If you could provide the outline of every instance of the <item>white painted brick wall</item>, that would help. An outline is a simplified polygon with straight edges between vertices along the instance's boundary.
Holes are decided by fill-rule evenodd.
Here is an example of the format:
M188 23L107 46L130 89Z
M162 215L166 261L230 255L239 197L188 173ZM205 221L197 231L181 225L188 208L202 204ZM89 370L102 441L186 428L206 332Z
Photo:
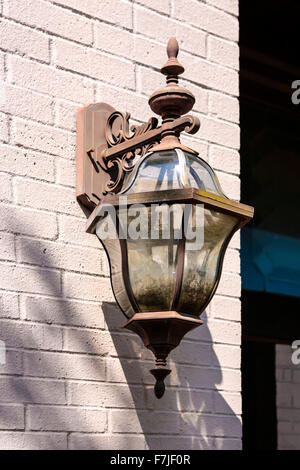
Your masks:
M235 236L225 257L223 276L216 295L204 315L205 325L190 333L169 359L173 373L168 377L166 395L159 401L153 396L152 355L142 345L138 337L121 329L124 319L115 305L108 276L108 264L97 238L84 232L85 219L75 199L75 144L76 110L81 105L96 101L106 101L121 110L130 111L134 121L141 122L151 116L146 98L164 82L158 70L166 60L165 46L169 36L176 35L181 47L180 59L186 69L182 83L195 94L197 101L194 109L203 124L197 136L184 136L183 141L192 146L215 168L228 196L239 199L238 0L113 0L2 0L0 23L0 244L0 338L6 345L6 362L0 365L0 449L241 449L240 296L239 234Z
M277 345L276 346L276 393L277 415L277 428L278 450L300 450L300 366L292 363L291 358L294 351L289 345Z

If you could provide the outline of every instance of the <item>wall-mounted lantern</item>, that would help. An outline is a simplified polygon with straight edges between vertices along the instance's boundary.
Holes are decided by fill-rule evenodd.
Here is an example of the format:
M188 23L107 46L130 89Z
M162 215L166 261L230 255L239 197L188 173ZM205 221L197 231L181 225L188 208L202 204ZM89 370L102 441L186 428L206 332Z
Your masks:
M166 77L166 86L153 93L148 102L152 111L162 117L162 124L158 127L158 120L153 117L147 123L129 128L129 114L117 111L107 104L101 103L89 105L78 110L77 131L77 199L88 217L87 231L97 235L105 249L109 260L112 287L116 301L128 320L125 327L137 333L156 358L156 363L151 372L156 379L155 394L159 399L164 393L164 378L171 372L166 366L166 359L170 351L176 347L187 332L202 324L199 317L212 298L219 282L225 250L233 234L253 217L253 208L228 199L223 193L214 171L195 151L184 146L179 139L182 130L192 134L198 131L200 123L197 117L185 114L192 109L195 99L192 93L178 85L178 75L183 73L184 69L177 59L178 44L175 38L170 38L167 49L168 60L161 70Z

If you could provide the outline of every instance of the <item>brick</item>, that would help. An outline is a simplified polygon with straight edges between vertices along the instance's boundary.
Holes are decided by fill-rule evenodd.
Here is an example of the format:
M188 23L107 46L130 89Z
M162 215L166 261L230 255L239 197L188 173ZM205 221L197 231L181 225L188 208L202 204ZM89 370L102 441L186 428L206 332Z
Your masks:
M241 394L237 393L219 392L214 392L213 395L214 408L213 411L217 413L228 414L240 415L242 412L242 403Z
M15 206L7 204L0 204L0 212L3 226L7 231L46 238L56 238L57 232L57 223L55 215L49 213Z
M214 441L216 450L242 450L242 439L238 439L222 438L215 438Z
M13 143L21 145L25 147L30 148L66 158L72 158L75 154L75 136L68 132L61 130L55 129L52 127L29 122L16 118L12 124L12 139Z
M293 392L294 385L293 384L285 383L277 383L276 386L276 401L277 407L286 407L291 408L292 406ZM295 404L295 400L293 403L295 407L298 407L299 403L297 403L297 399ZM294 394L294 399L295 399L297 394Z
M128 57L133 58L133 52L132 48L134 39L132 35L127 31L108 24L104 23L97 22L94 27L94 32L95 36L94 45L95 48L108 53L128 58ZM113 37L113 41L110 39Z
M300 410L290 408L282 408L278 407L277 410L277 420L280 421L287 421L291 422L295 421L299 422L300 420Z
M205 160L207 160L208 148L208 143L206 142L201 141L197 139L193 138L190 137L185 134L183 134L180 139L183 144L195 151L198 152L199 156Z
M90 383L76 382L70 382L68 385L68 391L70 398L70 403L73 405L83 405L88 406L125 408L146 408L146 394L144 388L139 386L133 386L129 388L127 384L122 385L120 384L109 384L89 382Z
M111 332L114 331L121 333L124 333L124 329L123 327L126 320L123 313L121 311L116 302L103 302L102 305L102 310L105 322L105 328Z
M54 181L54 158L50 156L45 157L43 154L26 150L23 150L19 148L7 145L0 145L1 158L0 163L0 170L17 175L26 176L50 181Z
M144 450L145 446L145 437L137 435L115 435L113 436L105 433L105 435L101 434L96 434L72 433L69 438L69 448L73 450L140 450Z
M143 5L148 8L167 14L171 13L170 12L170 8L169 1L167 0L137 0L136 3Z
M19 430L24 429L24 407L21 405L0 405L0 430L12 429Z
M59 406L61 407L49 406L45 407L39 406L33 406L29 405L27 412L29 425L30 429L35 430L58 431L70 431L103 432L106 430L107 420L106 412L101 410L67 407Z
M2 19L0 22L0 41L2 49L14 53L37 59L42 61L49 62L50 58L49 49L49 37L45 34L19 24Z
M115 358L110 358L106 360L107 366L107 381L117 383L123 383L140 384L153 385L153 377L148 370L153 367L154 356L152 362L148 362L137 359L135 360L131 359Z
M211 335L207 326L207 320L209 316L208 311L209 305L206 310L201 314L201 319L203 320L203 324L190 332L185 336L185 339L190 340L195 340L198 342L210 342L211 340Z
M61 185L66 186L73 188L75 187L76 175L76 168L75 163L76 162L61 158L56 158L56 183Z
M44 123L51 124L53 123L54 111L53 101L52 99L40 94L26 90L26 89L7 85L3 90L2 111L14 115L39 121Z
M60 293L60 273L52 270L21 266L16 266L10 263L0 263L0 270L1 274L0 279L0 289L13 289L18 291L45 294L56 295Z
M278 422L277 424L277 428L279 440L280 440L280 435L283 434L292 434L293 432L292 427L292 423L286 422Z
M181 412L188 411L198 413L200 409L204 413L209 413L213 411L212 392L205 390L187 390L172 388L168 387L164 396L158 402L153 392L153 385L151 386L146 386L145 388L147 403L147 407L154 410L171 411L177 410Z
M21 3L17 0L4 0L3 12L4 16L20 21L27 24L47 31L56 35L62 36L86 44L92 44L92 25L87 19L83 18L78 15L49 3L38 0L29 0Z
M204 30L222 37L235 41L237 41L239 36L239 26L238 19L224 12L194 0L190 0L189 8L187 8L185 0L177 0L174 4L174 16L178 19L186 22Z
M12 200L12 180L11 176L5 173L0 173L0 201L6 201L8 202Z
M106 263L106 256L103 250L99 248L98 250L89 248L76 246L76 247L62 243L46 241L41 241L20 237L18 237L16 245L17 247L17 256L20 263L28 263L46 267L86 272L93 274L108 274Z
M77 244L89 247L96 248L100 248L101 244L97 237L93 234L86 233L86 219L81 219L68 216L64 215L59 215L58 219L59 229L59 235L58 239L64 242L69 243Z
M157 413L148 411L140 411L137 415L136 411L126 410L111 410L109 416L110 425L113 433L154 433L167 434L172 433L179 434L179 427L180 417L179 413L175 413L161 412Z
M114 298L113 296L109 279L104 279L99 277L95 277L82 274L68 273L64 273L63 286L64 295L71 298L76 299L99 301L114 302Z
M105 363L100 357L75 354L48 352L24 352L24 371L25 375L35 377L45 377L62 379L62 378L86 380L105 380Z
M241 327L240 323L236 322L231 322L220 320L208 320L208 327L215 343L238 344L240 344L241 336Z
M172 359L177 362L184 363L189 363L195 365L210 365L211 363L212 349L210 344L208 344L197 342L197 343L189 341L183 341L172 353Z
M0 432L0 449L3 450L63 450L67 449L67 434L59 433L45 433L47 432L40 433L36 432L32 433L28 432Z
M228 248L225 254L223 265L223 268L224 272L231 272L239 274L240 272L240 255L239 251Z
M205 450L213 448L214 440L206 437L202 439L194 436L185 437L173 436L167 436L162 439L162 437L149 436L147 439L147 446L149 450Z
M226 171L238 175L240 171L240 162L239 153L235 150L229 149L219 146L211 145L209 149L209 162L214 169Z
M56 3L61 4L62 6L71 8L79 12L100 20L104 20L111 23L121 25L128 28L132 28L132 5L128 3L121 0L114 0L113 4L110 0L101 0L101 7L98 0L50 0Z
M286 367L291 365L291 356L293 351L290 345L278 345L280 344L276 345L276 365Z
M7 61L8 67L8 79L12 84L47 94L51 96L65 99L77 102L83 104L94 101L94 87L93 83L90 79L82 77L38 63L16 57L10 56Z
M216 7L226 11L236 16L238 16L239 11L239 7L238 0L207 0L207 3L212 5Z
M229 248L236 249L240 250L240 230L238 230L233 236L229 243Z
M278 450L298 450L299 448L299 435L297 435L293 433L293 434L282 435L278 441Z
M129 53L129 57L133 60L141 64L146 65L152 68L160 69L162 65L166 60L166 45L155 42L151 39L145 38L141 36L133 36L132 47ZM179 55L181 60L183 54L184 55L192 60L192 56L183 52ZM197 60L198 56L194 59ZM185 64L188 62L186 60Z
M241 375L239 370L229 370L224 368L222 369L217 367L213 368L203 367L194 367L186 365L177 365L177 367L172 369L172 372L165 382L178 387L179 382L181 387L194 388L199 388L224 390L232 392L235 391L240 391L241 387Z
M205 429L206 435L211 436L220 436L237 437L241 437L242 431L241 421L238 417L234 416L219 416L203 415L198 415L194 413L182 413L182 419L180 423L180 434L201 435L203 434L203 429Z
M23 205L38 209L61 212L78 216L80 212L78 205L76 201L74 191L69 188L57 186L54 186L48 183L42 183L21 178L17 178L15 181L15 195L17 203Z
M127 61L108 56L86 48L64 41L56 39L53 43L55 58L55 63L60 67L92 77L108 83L132 89L135 89L135 80L134 65Z
M24 403L47 404L66 404L66 400L65 385L63 381L57 381L11 377L2 377L0 383L0 401L8 403L19 403L26 404Z
M141 356L142 345L140 340L136 335L120 334L111 334L110 332L86 330L68 328L64 330L64 350L71 352L80 352L105 356L109 355L111 356L120 357L137 358Z
M15 260L15 252L14 235L8 233L2 232L0 232L0 259L5 260L11 261Z
M26 319L31 320L64 325L83 326L91 328L104 328L104 318L99 304L93 303L65 300L59 300L41 297L32 297L28 296L25 300L25 311Z
M235 347L231 345L214 344L213 348L214 352L212 364L215 366L233 368L240 369L241 365L241 351L239 345Z
M239 126L223 121L218 120L204 116L200 118L201 120L201 130L198 135L203 139L207 140L210 142L220 144L234 149L238 149L240 145L240 130Z
M8 141L9 137L9 127L8 116L3 113L0 112L0 140L3 141Z
M239 47L237 43L226 41L220 38L213 36L208 36L208 49L207 58L213 62L216 62L224 66L227 66L237 70L239 69Z
M186 80L191 80L199 85L207 87L211 89L224 92L231 95L238 96L239 92L239 76L237 71L203 59L189 55L184 52L180 53L180 61L185 64L186 70L184 75Z
M5 54L2 52L0 52L0 79L4 81L5 77Z
M284 369L286 370L283 370L283 381L288 382L292 382L292 370L288 369Z
M143 122L149 119L153 114L149 108L147 98L140 96L128 91L115 89L114 88L102 85L97 85L96 96L96 101L103 102L108 102L114 107L119 110L120 106L120 103L122 103L122 109L130 109L132 119L135 119Z
M237 98L226 95L216 92L211 91L209 94L209 111L211 115L215 118L219 119L223 119L230 122L239 123L239 102ZM226 162L223 163L226 165Z
M216 293L220 295L223 295L235 297L240 297L241 293L241 280L239 275L231 273L223 273L219 284Z
M0 299L1 317L4 318L19 318L19 308L18 295L16 294L5 292L0 292Z
M56 121L58 126L65 129L70 130L74 132L76 131L76 115L78 107L79 106L62 100L58 100L57 102L56 109Z
M50 350L62 350L62 333L60 328L42 325L31 324L26 322L20 322L5 320L0 320L1 330L1 339L6 342L7 347L16 348L41 349Z
M206 53L206 34L203 32L186 25L182 23L176 22L167 17L165 17L135 5L134 13L135 11L135 26L136 32L144 35L163 43L166 43L171 36L175 36L178 41L180 49L198 55L205 57Z
M22 375L23 373L23 356L22 352L13 350L6 349L5 360L5 364L0 364L0 375L12 374L15 375Z

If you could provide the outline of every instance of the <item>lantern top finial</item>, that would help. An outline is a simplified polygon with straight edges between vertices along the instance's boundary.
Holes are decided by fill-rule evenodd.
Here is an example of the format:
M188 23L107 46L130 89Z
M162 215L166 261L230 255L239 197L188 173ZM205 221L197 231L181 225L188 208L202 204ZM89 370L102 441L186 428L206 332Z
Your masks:
M171 37L168 42L167 46L167 50L168 60L165 65L161 69L161 73L167 76L167 84L172 77L174 81L178 81L178 76L184 72L184 68L177 59L177 56L179 51L179 47L177 39L175 37Z

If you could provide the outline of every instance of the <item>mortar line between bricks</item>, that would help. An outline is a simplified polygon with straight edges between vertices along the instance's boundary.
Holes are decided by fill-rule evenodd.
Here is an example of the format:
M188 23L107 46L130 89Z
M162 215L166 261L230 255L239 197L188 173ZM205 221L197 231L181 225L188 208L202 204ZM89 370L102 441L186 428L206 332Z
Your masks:
M26 292L22 291L7 289L0 288L0 293L3 292L7 292L12 294L17 293L18 293L29 296L34 296L40 298L46 298L50 300L53 300L53 296L54 297L59 301L71 300L75 302L89 304L94 304L92 305L99 304L101 307L101 303L104 301L99 301L91 299L83 299L72 297L71 296L67 298L63 296L55 296L50 294ZM220 294L216 293L217 298L223 298L234 300L240 300L240 296L235 296L223 294ZM240 321L238 320L227 320L235 323L236 322L240 323ZM14 264L14 262L8 261L6 262L9 263Z
M114 89L122 92L126 91L141 97L144 98L148 95L136 93L133 92L135 91L125 87L118 87L118 86L87 75L83 75L80 73L71 69L65 69L62 67L57 67L50 65L52 64L42 62L35 58L24 57L23 55L11 52L1 48L0 44L0 51L4 52L9 56L15 57L16 56L25 61L40 64L54 71L62 71L63 73L70 74L70 76L82 76L90 81L93 85L104 85ZM191 84L197 86L202 89L217 92L223 94L228 97L232 97L237 98L237 94L230 93L223 90L219 90L215 89L191 79L185 77L184 81L188 84ZM148 70L154 71L160 73L159 68L156 68L135 60L132 63L142 67ZM44 92L38 91L38 93L44 96L60 99L64 99ZM24 89L35 91L31 88L24 87ZM71 103L78 104L70 100L66 100ZM219 64L214 64L219 67L223 67ZM8 82L6 83L13 85L12 83ZM206 61L210 64L212 62Z
M68 134L75 139L76 133L71 131L60 128L53 125L45 124L44 122L36 121L30 118L23 118L18 116L13 122L20 121L24 121L25 123L41 125L48 128L55 129L61 132ZM71 161L71 157L66 157L45 151L35 147L28 147L24 145L17 143L13 144L15 147L24 149L25 150L33 150L39 152L39 153L44 152L45 154L60 158L67 161ZM204 138L200 136L194 136L190 139L195 142L204 143L214 145L219 144L213 140L209 138ZM234 146L225 144L224 143L223 148L235 151L239 151L240 145L240 138L239 140L238 146ZM228 121L223 121L219 119L213 119L209 118L217 123L223 123L228 125ZM234 123L230 123L230 127L239 129L238 124ZM183 136L189 138L189 136L183 133ZM3 113L6 114L10 116L10 113ZM200 113L195 113L193 114L197 115ZM65 185L61 187L66 187ZM137 120L135 121L142 122Z
M130 64L146 65L134 58L128 58L127 56L114 53L115 52L108 52L105 50L96 48L86 45L79 45L85 50L87 49L97 54L97 53L106 57ZM195 53L190 52L181 47L181 51L188 56L192 58L196 57L200 60L206 63L216 65L216 66L226 70L232 70L238 73L238 69L234 69L230 66L221 64L213 61L205 56L199 55ZM165 47L165 43L156 41L155 39L145 36L139 33L133 33L137 39L141 38L161 47ZM90 76L78 71L66 68L69 72L71 70L75 73L84 76ZM160 67L150 66L147 67L153 70L159 71ZM64 38L62 40L72 44L72 41ZM65 67L57 65L57 68L63 68ZM125 89L128 88L124 86ZM211 88L214 90L216 88ZM232 44L236 44L235 42Z
M47 30L46 28L42 28L36 25L30 24L9 16L4 15L0 16L5 20L6 20L12 23L20 25L27 28L28 29L42 33L47 36L61 39L68 40L77 45L80 45L84 47L87 47L91 44L84 42L82 42L64 35ZM79 14L78 16L78 20L80 18ZM39 0L42 1L44 0Z
M101 24L101 23L109 25L126 32L132 33L135 30L132 28L127 28L126 26L117 24L109 21L89 14L81 10L71 7L67 5L62 5L54 1L51 3L64 10L70 11L80 17L85 17L94 21ZM184 20L175 17L174 14L168 14L150 7L150 6L141 4L137 1L132 4L133 8L132 9L133 11L135 3L138 7L138 8L146 11L150 10L151 12L177 23L179 26L183 23L190 29L198 31L205 33L208 33L205 29L193 24L191 24ZM215 9L231 16L235 19L237 19L237 16L225 10L209 5L208 8ZM225 39L232 42L236 43L238 41L231 40L217 34L213 32L209 33L218 38ZM41 29L42 32L47 32L47 34L53 34L44 29ZM25 22L25 24L21 23L22 24L28 26Z
M207 9L211 10L215 10L223 13L238 21L238 17L229 12L211 5L206 4ZM202 28L194 24L193 23L193 27L198 30L210 33L210 31L202 29ZM183 19L179 19L177 18L180 22L184 24L190 25L190 23L186 20L182 18ZM211 33L214 35L219 38L224 39L224 36L221 36L216 33ZM175 15L175 13L173 10L173 15ZM172 18L176 18L175 16L172 16ZM237 43L238 41L238 37L236 41ZM177 0L173 0L175 1Z
M149 10L165 18L166 19L172 19L170 15L170 4L169 7L169 13L167 13L161 10L156 10L153 6L151 9L151 5L144 5L144 4L139 2L139 0L133 0L133 5L138 5L138 7L143 7L146 11ZM169 3L169 0L165 0L168 1Z
M84 50L88 49L95 53L101 52L104 56L115 59L122 62L139 65L150 69L159 72L161 68L157 67L148 65L135 59L134 59L119 55L99 49L86 45L74 43L77 45L81 46ZM3 50L0 45L0 50L7 53L12 56L16 55L21 57L24 59L39 63L55 69L64 70L64 68L59 66L52 66L52 64L33 57L28 57L21 54L11 52L11 51L4 49ZM238 69L236 70L229 66L223 65L219 63L212 61L206 57L201 56L182 49L183 52L192 58L196 56L198 58L202 61L209 64L213 64L218 67L227 70L235 70L238 74ZM156 41L152 38L150 38L138 33L134 33L137 38L139 37L157 45L165 47L164 43ZM70 69L66 69L67 71L72 73L78 75L86 77L91 80L98 80L98 79L74 70ZM189 82L194 83L199 86L199 83L192 80L193 79L185 78L184 80ZM72 40L64 38L60 38L63 40L72 44L73 42ZM238 96L231 93L225 91L222 93L232 96ZM211 88L204 85L202 86L213 91L218 91L214 88ZM47 35L50 39L53 34L49 33L48 32ZM127 87L122 87L123 89L127 89ZM210 37L214 35L210 33ZM237 44L234 41L233 44Z
M202 27L190 23L182 19L177 18L174 13L174 4L171 0L171 15L154 9L149 6L140 3L136 0L135 3L140 10L145 10L145 14L149 10L156 14L179 24L179 26L183 24L190 29L203 32L203 33L207 33L211 34L216 37L232 42L236 43L237 41L225 37L213 32L210 32ZM238 15L234 15L234 14L230 12L212 5L207 5L208 8L214 9L229 15L233 17L234 19L238 19ZM170 3L169 6L170 8Z
M213 4L207 4L207 5L212 7L216 10L218 10L227 14L233 17L234 18L238 19L239 15L239 12L236 14L217 5Z
M108 274L104 274L92 273L89 271L77 270L69 268L50 266L44 266L39 264L23 261L13 261L2 259L0 257L0 262L1 264L12 263L17 267L34 268L44 269L50 271L54 271L62 274L65 273L78 274L86 276L86 275L93 276L94 276L100 279L109 279L109 275ZM22 292L26 292L24 291L19 291Z
M104 19L100 19L81 10L77 10L76 8L71 7L67 5L62 5L57 2L53 1L50 1L50 3L64 10L70 11L80 17L84 17L91 20L98 21L102 23L107 24L111 26L115 26L117 24L113 22L109 22L109 21ZM127 32L132 32L132 28L126 28L128 27L122 25L118 25L119 28Z
M90 384L100 384L104 386L125 386L131 388L137 388L137 387L145 389L146 386L150 389L153 389L153 384L147 383L147 384L139 382L129 382L125 381L121 382L111 381L102 381L95 379L81 379L69 377L58 378L54 376L49 377L39 376L37 375L33 376L28 374L26 375L21 374L5 373L0 373L0 377L8 378L12 377L16 379L20 378L29 379L34 378L38 380L44 379L46 378L50 381L58 381L64 383L65 379L72 382L75 381L79 383ZM168 389L169 389L175 392L177 391L188 392L207 392L226 393L231 394L234 390L230 389L220 388L217 389L213 388L209 389L209 388L198 387L188 388L172 386L168 385ZM234 392L240 395L242 391L236 389ZM198 368L201 369L201 367Z
M124 332L117 329L113 330L114 329L106 330L105 328L81 326L82 325L73 325L58 323L53 323L49 324L49 322L30 319L14 318L6 317L5 320L14 323L34 324L42 324L46 325L50 327L63 327L67 329L85 330L87 329L96 333L100 330L102 332L112 333L116 336L136 338L136 334L129 332ZM207 345L212 344L212 346L215 344L222 344L229 347L236 346L240 346L240 344L234 343L224 343L217 341L211 344L211 341L202 339L184 338L182 343L190 343L205 344ZM241 323L236 321L213 318L213 320L208 320L207 323L209 327L212 322L222 324L230 324ZM120 323L122 323L121 319L122 317L120 312ZM28 294L29 298L33 296ZM5 319L1 318L0 322ZM175 361L181 363L183 361ZM49 298L50 301L54 298ZM5 289L4 292L8 292ZM101 312L98 313L101 314Z
M108 356L109 355L104 356L88 353L69 351L56 350L54 349L28 348L22 347L7 347L7 351L22 352L32 354L39 353L39 350L48 355L53 355L58 353L67 355L71 356L92 357L97 356L99 360L106 359L106 363L113 361L121 361L124 359L133 363L142 363L146 365L149 365L153 363L152 359L129 358L114 356L116 357ZM176 361L170 360L171 366L183 365L192 369L199 370L220 370L221 368L220 366L212 365L204 365L206 364L195 365L191 363L183 363ZM239 368L235 368L223 366L222 365L222 370L230 371L239 371ZM96 382L99 380L93 379L83 379L73 378L73 380L84 381L91 381ZM230 392L230 390L219 388L211 388L210 390L225 391ZM115 383L128 383L125 381L109 381L105 380L104 382ZM142 382L128 382L131 384L140 385ZM63 377L59 380L72 379L69 377ZM4 375L21 375L19 374L1 374ZM174 388L178 389L181 387L173 385ZM202 387L192 387L195 389L204 388ZM189 390L191 387L184 387ZM27 375L33 377L39 377L37 376ZM52 377L54 378L58 380L58 378Z

